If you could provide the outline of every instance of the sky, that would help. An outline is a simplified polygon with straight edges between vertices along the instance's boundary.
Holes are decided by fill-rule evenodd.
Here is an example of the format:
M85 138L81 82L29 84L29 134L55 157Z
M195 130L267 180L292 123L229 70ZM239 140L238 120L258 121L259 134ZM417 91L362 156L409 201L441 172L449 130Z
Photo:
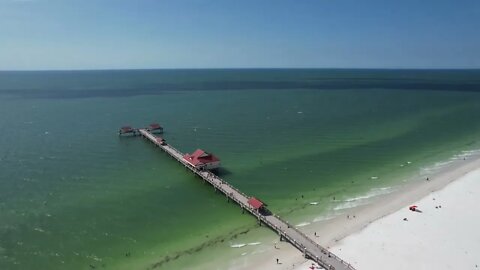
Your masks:
M0 0L0 70L104 69L181 68L480 68L480 0L318 0L64 0Z

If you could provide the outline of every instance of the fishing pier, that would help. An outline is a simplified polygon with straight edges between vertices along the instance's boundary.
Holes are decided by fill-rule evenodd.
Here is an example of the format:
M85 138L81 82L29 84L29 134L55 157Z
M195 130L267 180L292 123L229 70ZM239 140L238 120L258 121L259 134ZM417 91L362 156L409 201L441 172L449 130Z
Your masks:
M160 130L157 124L151 124L150 128L136 129L124 129L135 136L141 136L148 140L158 147L204 181L212 186L216 192L221 192L230 200L235 202L242 208L242 212L248 212L258 219L259 224L264 224L276 232L280 237L280 241L287 241L297 248L305 257L311 259L324 268L328 270L355 270L352 266L318 244L305 234L275 214L270 212L260 200L245 194L221 178L202 166L195 165L189 155L185 155L167 143L163 138L157 136L152 132ZM198 157L205 157L203 150Z

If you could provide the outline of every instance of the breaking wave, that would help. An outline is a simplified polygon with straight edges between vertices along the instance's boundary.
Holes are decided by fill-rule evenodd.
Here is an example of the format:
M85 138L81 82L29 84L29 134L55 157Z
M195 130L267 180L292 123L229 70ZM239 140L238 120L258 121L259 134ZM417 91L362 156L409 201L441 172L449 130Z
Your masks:
M388 194L394 191L394 187L384 187L380 188L372 188L367 194L351 198L349 198L345 200L341 203L333 208L333 210L337 210L335 211L342 210L352 208L368 203L369 199L379 196L383 195Z

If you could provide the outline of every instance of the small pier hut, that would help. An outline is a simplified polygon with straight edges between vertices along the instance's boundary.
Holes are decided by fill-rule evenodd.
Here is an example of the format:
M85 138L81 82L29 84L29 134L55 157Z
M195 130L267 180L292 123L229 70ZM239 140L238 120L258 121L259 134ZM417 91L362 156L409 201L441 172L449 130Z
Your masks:
M263 208L265 204L263 202L258 199L254 197L250 197L252 198L249 198L248 203L250 206L252 208L257 211L259 211Z
M150 132L151 133L163 133L163 127L159 125L161 124L155 123L151 123L147 128L146 126L146 130Z
M185 154L183 158L190 164L196 168L199 169L204 169L208 170L215 169L220 167L220 161L217 157L210 153L208 153L200 149L197 149L196 151L191 154Z
M134 129L130 126L124 126L119 129L119 135L130 134L135 134L135 129Z

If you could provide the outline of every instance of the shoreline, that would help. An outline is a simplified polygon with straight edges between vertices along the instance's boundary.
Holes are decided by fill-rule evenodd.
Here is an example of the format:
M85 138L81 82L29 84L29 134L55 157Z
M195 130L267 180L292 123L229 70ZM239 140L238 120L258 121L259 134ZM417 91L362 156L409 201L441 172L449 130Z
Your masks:
M384 269L387 264L389 269L439 269L477 269L480 264L480 237L477 232L480 225L480 218L476 211L479 200L477 194L480 187L480 169L477 168L444 187L429 194L413 203L419 207L420 212L412 211L405 207L374 222L360 231L350 235L336 244L331 250L335 253L350 261L358 270L367 269L376 270ZM362 251L360 256L358 250Z
M313 238L316 242L329 249L338 256L356 267L354 262L356 257L351 254L344 255L342 248L349 247L349 237L361 234L373 224L375 225L383 219L399 212L403 212L407 206L426 198L432 193L442 191L466 175L476 171L480 171L480 153L476 153L464 159L460 158L431 173L419 176L401 185L393 192L376 197L370 203L347 209L340 214L324 221L310 224L299 229ZM248 259L236 260L230 264L229 269L299 269L307 269L312 265L312 261L303 258L300 252L294 248L289 243L274 241L271 248L267 248L259 255ZM275 264L276 258L280 260L281 264ZM428 181L420 177L428 177Z

